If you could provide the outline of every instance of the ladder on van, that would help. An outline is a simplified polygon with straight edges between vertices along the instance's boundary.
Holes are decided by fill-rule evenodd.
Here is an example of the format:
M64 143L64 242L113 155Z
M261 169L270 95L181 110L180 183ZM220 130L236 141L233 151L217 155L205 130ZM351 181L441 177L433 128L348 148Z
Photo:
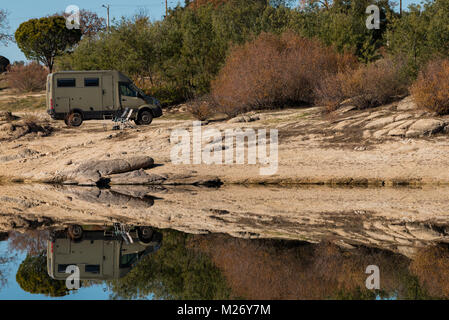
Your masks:
M113 130L122 130L126 128L134 128L134 126L130 123L130 119L134 110L133 109L125 108L121 116L117 116L113 118L113 122L115 123L113 127Z

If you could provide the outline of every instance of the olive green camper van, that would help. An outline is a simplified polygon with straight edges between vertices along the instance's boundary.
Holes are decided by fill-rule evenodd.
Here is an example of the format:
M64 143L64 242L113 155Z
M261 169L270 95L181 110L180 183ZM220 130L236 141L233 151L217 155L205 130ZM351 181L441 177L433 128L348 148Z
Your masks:
M149 125L153 119L162 116L162 110L159 101L152 97L146 95L138 88L133 83L130 79L118 71L63 71L49 74L47 78L47 112L54 120L64 120L67 125L75 127L80 126L84 120L99 120L112 119L122 114L125 109L132 110L129 120L134 120L137 125Z
M78 266L80 280L106 280L117 279L123 277L145 257L159 250L162 244L162 234L150 227L134 227L127 233L118 233L111 227L88 225L73 225L64 230L51 231L50 238L47 242L47 272L50 277L56 280L66 280L69 275L66 272L67 266Z

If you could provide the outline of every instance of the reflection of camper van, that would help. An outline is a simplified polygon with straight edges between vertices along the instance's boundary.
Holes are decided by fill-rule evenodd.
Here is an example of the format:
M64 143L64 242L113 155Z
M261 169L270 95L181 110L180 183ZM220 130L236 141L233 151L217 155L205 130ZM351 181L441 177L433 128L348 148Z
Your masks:
M140 259L149 254L156 251L160 248L162 239L162 234L149 227L134 227L124 232L116 228L107 228L96 226L84 226L74 225L63 231L53 232L50 240L47 245L47 270L50 277L57 280L64 280L69 276L66 272L67 267L71 265L75 265L79 268L81 280L103 280L120 278L127 274L136 264Z
M130 79L118 71L66 71L49 74L47 78L47 111L53 119L60 120L64 120L68 126L76 127L81 125L84 120L90 120L94 119L101 120L121 115L125 109L132 110L130 119L135 121L136 125L149 125L153 118L161 117L162 111L159 101L152 97L146 95L143 91L136 87Z

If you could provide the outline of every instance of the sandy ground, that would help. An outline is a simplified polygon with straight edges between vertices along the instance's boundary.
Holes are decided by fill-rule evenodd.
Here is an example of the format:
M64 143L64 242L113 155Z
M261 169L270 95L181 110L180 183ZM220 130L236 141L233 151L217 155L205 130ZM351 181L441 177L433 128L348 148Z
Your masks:
M62 121L50 121L55 130L51 135L43 137L33 133L17 139L4 139L0 141L0 176L15 179L39 181L48 181L59 172L73 168L86 161L102 159L121 159L133 156L151 156L157 165L147 172L162 174L181 174L194 177L217 176L225 183L250 183L305 184L309 183L394 185L399 184L449 184L449 159L447 155L449 151L448 118L437 118L418 110L398 110L396 104L363 111L347 109L327 116L319 107L266 112L257 115L259 121L236 123L221 121L208 123L203 129L217 129L223 132L227 129L279 129L278 168L274 175L261 175L260 168L267 166L259 163L253 164L212 165L200 164L173 164L169 156L174 143L169 139L173 129L192 130L192 120L155 119L152 125L117 131L112 131L112 121L88 121L78 128L67 128ZM413 136L413 123L420 119L437 122L438 127L422 128L420 136ZM48 119L45 113L35 113L39 118Z

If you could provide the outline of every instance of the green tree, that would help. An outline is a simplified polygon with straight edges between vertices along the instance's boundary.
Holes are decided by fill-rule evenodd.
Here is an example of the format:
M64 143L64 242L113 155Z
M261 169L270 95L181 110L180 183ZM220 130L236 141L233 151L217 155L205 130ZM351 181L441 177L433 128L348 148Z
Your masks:
M64 281L55 280L49 277L47 273L46 260L46 256L42 255L33 256L27 255L24 261L20 265L16 274L16 280L22 289L33 294L42 294L53 297L59 297L67 295L69 291L66 286Z
M387 34L388 46L390 53L406 62L408 67L406 71L412 76L416 77L419 71L430 59L444 57L449 57L449 26L446 19L449 15L449 1L445 0L428 0L422 5L413 5L409 6L408 11L404 11L402 16L396 16L391 23Z
M31 19L21 24L15 33L15 38L18 46L27 58L33 60L40 61L52 72L54 64L55 58L65 52L79 41L81 37L81 31L77 29L68 29L66 26L66 19L60 16L53 16L51 17L45 17L38 19Z
M172 299L179 300L192 299L196 300L205 299L225 299L229 298L230 292L225 280L219 269L213 265L209 257L195 250L188 248L188 244L189 236L176 231L163 230L163 244L159 250L153 254L149 255L134 268L124 277L120 279L108 282L110 288L113 293L111 298L116 299L127 299L144 298L150 294L154 294L154 299Z

